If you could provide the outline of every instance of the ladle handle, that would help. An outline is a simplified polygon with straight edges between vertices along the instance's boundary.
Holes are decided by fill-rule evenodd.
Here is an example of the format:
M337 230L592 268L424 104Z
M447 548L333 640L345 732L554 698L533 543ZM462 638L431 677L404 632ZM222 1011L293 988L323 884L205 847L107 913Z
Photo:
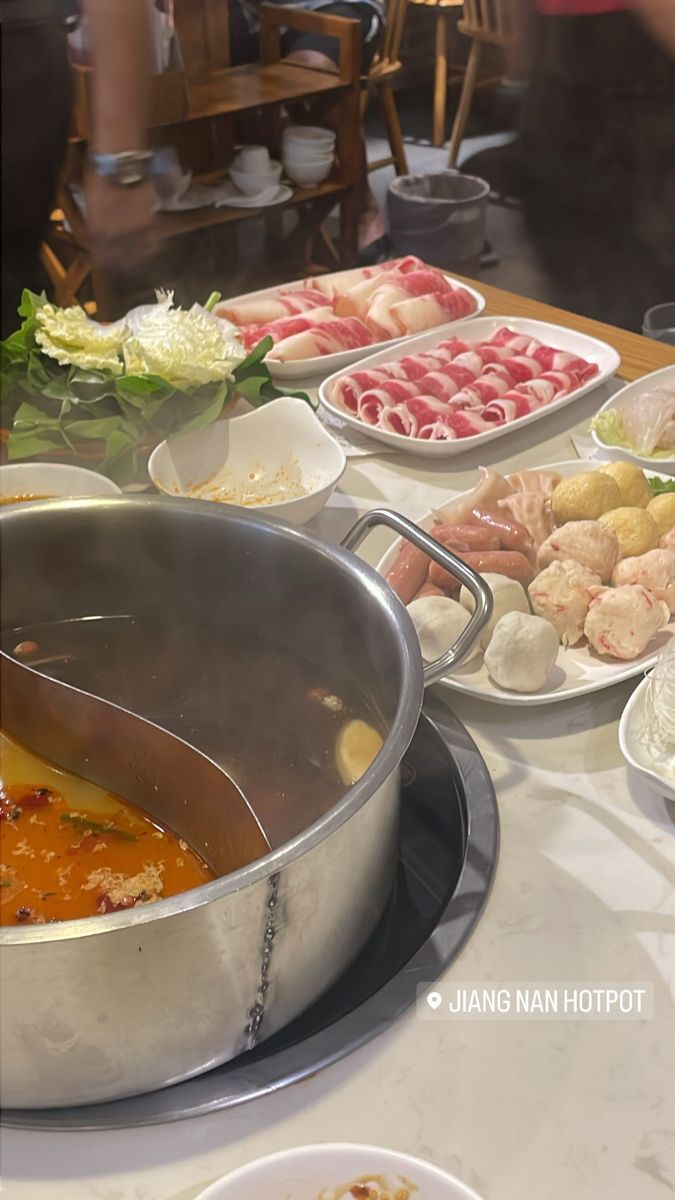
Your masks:
M454 576L469 589L475 600L475 609L470 621L447 652L424 667L424 680L425 686L437 681L462 660L474 645L492 613L493 601L491 590L479 574L422 529L398 513L385 509L373 509L360 518L343 539L342 544L346 550L355 551L370 531L379 526L386 526L417 547Z

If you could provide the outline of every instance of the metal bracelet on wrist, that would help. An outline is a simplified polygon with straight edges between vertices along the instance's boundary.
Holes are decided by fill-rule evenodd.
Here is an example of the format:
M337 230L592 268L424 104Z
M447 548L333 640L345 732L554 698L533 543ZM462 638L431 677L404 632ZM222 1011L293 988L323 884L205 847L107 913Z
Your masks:
M151 175L154 155L152 151L141 150L116 153L103 153L90 151L88 155L89 162L95 173L121 187L135 186L147 180Z

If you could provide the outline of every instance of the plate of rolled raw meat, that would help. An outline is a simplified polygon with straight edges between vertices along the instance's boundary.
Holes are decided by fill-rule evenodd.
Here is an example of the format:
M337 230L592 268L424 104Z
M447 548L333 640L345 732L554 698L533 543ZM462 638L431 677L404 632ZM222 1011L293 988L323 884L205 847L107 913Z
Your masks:
M334 417L399 450L426 457L449 458L540 419L574 401L612 376L621 362L618 353L606 343L572 330L536 320L502 317L479 317L410 339L395 348L361 360L357 369L339 371L324 382L319 393L322 404Z
M274 343L265 360L274 378L282 380L308 378L319 373L324 377L372 353L418 333L477 315L484 310L485 301L480 292L411 256L372 266L318 276L279 287L269 288L219 302L213 312L238 326L243 343L249 351L265 337L271 337Z
M444 682L451 689L494 702L515 705L541 705L588 694L640 674L652 667L675 634L675 481L625 462L604 463L573 461L505 475L484 467L474 488L434 509L417 523L484 577L493 592L493 612L478 645ZM455 578L406 541L397 540L377 567L406 606L417 631L424 660L431 661L445 652L471 618L473 597Z

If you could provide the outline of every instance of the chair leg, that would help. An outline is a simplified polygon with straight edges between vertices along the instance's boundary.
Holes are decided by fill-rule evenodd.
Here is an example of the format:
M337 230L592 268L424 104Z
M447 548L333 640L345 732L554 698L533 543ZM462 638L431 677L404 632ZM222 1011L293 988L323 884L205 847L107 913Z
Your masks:
M397 175L408 175L408 166L397 107L392 87L389 83L381 83L378 87L378 98L382 108L386 124L389 142Z
M447 54L448 44L448 15L440 8L436 16L435 72L433 114L433 147L441 147L445 139L445 130L448 72Z
M464 76L458 107L451 135L448 164L453 167L456 163L458 154L471 106L477 78L481 52L481 43L474 41L471 47Z

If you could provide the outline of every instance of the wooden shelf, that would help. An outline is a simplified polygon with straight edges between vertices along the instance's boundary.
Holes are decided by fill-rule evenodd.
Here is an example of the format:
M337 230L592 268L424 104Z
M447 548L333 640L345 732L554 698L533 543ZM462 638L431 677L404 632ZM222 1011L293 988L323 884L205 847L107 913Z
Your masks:
M344 91L350 87L336 75L281 61L268 66L251 64L229 69L203 83L190 83L187 120L195 120L240 112L268 105L274 105L324 93Z
M158 214L156 221L158 231L164 239L183 235L252 217L260 217L324 197L338 196L347 190L347 185L336 181L327 181L310 188L297 188L290 199L282 204L257 208L209 207L183 212L166 212Z

